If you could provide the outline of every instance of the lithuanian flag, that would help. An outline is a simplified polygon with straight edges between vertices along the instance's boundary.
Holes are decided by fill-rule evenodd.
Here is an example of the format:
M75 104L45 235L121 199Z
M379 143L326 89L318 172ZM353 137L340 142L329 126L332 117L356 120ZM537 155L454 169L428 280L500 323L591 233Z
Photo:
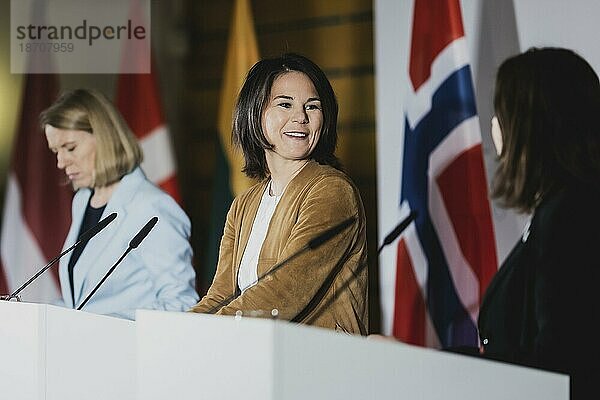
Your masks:
M213 200L208 248L206 254L206 261L201 278L201 285L206 288L210 285L215 272L218 256L218 249L224 225L226 214L233 198L240 194L254 183L241 172L244 164L242 153L233 146L231 137L233 112L238 95L247 73L252 66L259 60L258 49L251 8L248 0L236 0L233 12L226 55L217 126L219 131L220 147L217 156L215 183L213 191Z

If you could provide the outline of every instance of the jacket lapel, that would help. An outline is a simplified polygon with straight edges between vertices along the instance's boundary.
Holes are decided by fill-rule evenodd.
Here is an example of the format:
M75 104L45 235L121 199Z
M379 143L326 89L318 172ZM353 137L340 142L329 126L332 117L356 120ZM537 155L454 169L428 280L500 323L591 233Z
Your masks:
M289 233L292 230L296 220L291 220L290 211L299 209L298 202L302 201L304 191L308 183L315 175L314 170L320 166L316 161L310 160L288 184L279 203L275 209L268 228L264 243L259 256L259 265L261 260L274 260L274 263L280 262L279 258L284 248L288 241ZM266 270L258 270L259 274L265 273L274 265L263 265Z
M120 230L121 226L127 215L127 208L136 192L138 187L145 177L140 168L136 168L133 172L123 177L104 210L101 219L114 212L118 213L117 218L102 231L89 241L76 264L73 276L75 305L80 304L93 288L101 279L126 248L117 248L118 244L113 240ZM85 205L84 210L80 213L82 218L85 211ZM77 230L81 224L80 218Z
M101 277L111 266L113 262L112 255L116 249L110 248L114 237L118 231L125 213L124 209L109 207L108 203L101 217L101 219L113 212L117 212L117 219L108 226L89 241L82 253L75 266L73 272L74 292L75 304L78 305L93 287L100 281Z
M239 240L235 248L233 260L234 260L234 265L233 267L234 273L232 274L234 290L237 290L237 277L243 255L248 242L254 220L256 216L260 204L260 200L268 182L268 179L260 184L257 184L249 194L248 192L248 199L244 202L243 209L239 212L243 215L239 220L240 226L236 226L235 229L240 232Z
M78 237L86 206L89 200L91 193L90 189L80 189L82 191L75 196L72 205L72 221L65 243L63 247L63 251L74 244ZM71 252L64 257L59 263L59 277L62 296L66 307L73 308L73 306L70 289L68 270L68 265L73 252Z
M289 183L273 213L262 248L259 255L259 267L258 271L259 276L268 271L274 265L269 265L261 264L261 260L269 259L275 262L279 261L281 230L290 225L288 212L293 208L292 204L298 200L309 179L314 176L314 169L319 167L318 162L310 160L302 169ZM248 198L244 200L245 209L241 210L242 215L241 222L239 243L235 257L235 261L233 279L234 288L237 289L237 277L241 262L263 194L269 181L267 178L262 184L257 185L257 189L248 194Z

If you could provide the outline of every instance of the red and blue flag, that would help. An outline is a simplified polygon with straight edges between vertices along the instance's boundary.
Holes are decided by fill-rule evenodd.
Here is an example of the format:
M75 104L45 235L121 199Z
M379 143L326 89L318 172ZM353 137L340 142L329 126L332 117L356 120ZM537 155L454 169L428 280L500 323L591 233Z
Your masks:
M490 280L497 269L497 256L483 158L480 129L459 0L445 0L441 1L415 0L409 67L410 89L406 104L400 204L401 214L417 211L417 217L398 242L395 299L392 327L393 335L405 342L432 347L446 347L478 344L476 324L481 299Z

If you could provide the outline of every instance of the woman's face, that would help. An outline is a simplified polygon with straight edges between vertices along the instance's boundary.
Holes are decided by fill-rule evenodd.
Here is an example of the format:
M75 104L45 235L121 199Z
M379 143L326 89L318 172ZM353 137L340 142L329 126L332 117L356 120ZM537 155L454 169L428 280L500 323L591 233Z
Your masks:
M499 123L498 119L495 115L491 121L491 134L492 138L496 151L497 155L500 156L502 151L503 145L502 132Z
M263 112L262 123L262 129L269 143L274 146L273 150L267 150L267 160L274 157L284 160L303 160L308 158L318 143L323 123L323 116L320 99L312 82L303 72L291 71L283 74L276 78L272 85L270 98Z
M75 190L86 187L93 187L95 178L96 139L94 135L84 131L78 130L68 130L56 128L50 125L46 125L45 129L45 133L49 149L57 156L57 167L64 171Z

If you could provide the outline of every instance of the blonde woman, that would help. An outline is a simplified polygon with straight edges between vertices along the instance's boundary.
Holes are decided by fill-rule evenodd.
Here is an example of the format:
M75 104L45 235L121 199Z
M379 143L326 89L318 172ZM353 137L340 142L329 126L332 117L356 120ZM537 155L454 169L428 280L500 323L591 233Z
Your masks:
M40 121L50 149L57 157L57 167L65 172L66 177L76 192L72 204L72 223L64 247L72 246L83 231L93 226L104 216L117 212L117 219L90 241L60 260L59 272L61 289L64 306L76 309L128 246L129 241L150 218L157 216L160 220L135 252L130 253L84 307L86 311L133 319L136 309L185 310L195 303L198 297L194 287L195 274L191 263L192 251L189 243L190 221L185 213L170 196L148 181L140 167L142 152L134 136L111 102L98 91L79 89L62 95L55 103L41 114Z

